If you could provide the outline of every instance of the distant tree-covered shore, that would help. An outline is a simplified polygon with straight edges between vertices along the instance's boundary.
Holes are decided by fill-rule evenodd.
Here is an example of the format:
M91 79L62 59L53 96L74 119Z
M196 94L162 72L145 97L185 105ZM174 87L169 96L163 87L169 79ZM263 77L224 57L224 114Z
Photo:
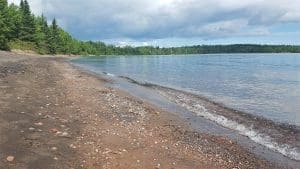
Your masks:
M40 54L54 54L77 55L159 55L182 54L199 54L222 53L300 53L300 46L286 45L262 45L246 44L224 45L206 45L190 46L166 48L149 46L133 47L130 46L120 47L112 45L108 45L102 42L85 41L81 41L73 37L59 26L55 18L52 20L51 24L48 24L47 19L44 15L36 16L31 12L30 6L27 0L21 0L19 5L12 4L8 4L7 0L0 0L0 50L9 50L13 49L30 50L34 51Z

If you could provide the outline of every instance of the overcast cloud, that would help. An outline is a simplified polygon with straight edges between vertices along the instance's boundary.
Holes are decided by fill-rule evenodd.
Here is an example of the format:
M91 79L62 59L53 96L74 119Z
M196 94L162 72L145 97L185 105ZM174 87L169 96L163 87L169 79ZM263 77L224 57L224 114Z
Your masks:
M49 18L56 17L60 25L69 31L72 35L83 40L98 40L111 39L139 41L153 41L156 39L165 39L174 38L211 40L232 38L249 37L268 37L279 34L283 37L285 32L299 34L300 24L300 0L29 0L34 13L39 14L43 13ZM284 24L291 24L293 28L285 28ZM9 0L18 4L20 0Z

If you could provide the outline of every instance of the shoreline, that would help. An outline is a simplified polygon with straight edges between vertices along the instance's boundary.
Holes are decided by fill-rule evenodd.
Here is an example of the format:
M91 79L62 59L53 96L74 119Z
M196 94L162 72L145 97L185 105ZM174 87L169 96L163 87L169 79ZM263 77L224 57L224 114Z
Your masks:
M31 57L26 57L6 52L0 52L0 59L0 84L1 90L0 105L0 166L6 168L29 168L33 167L54 168L164 168L285 168L256 156L233 141L225 137L195 132L189 125L188 121L137 98L126 92L109 87L105 84L111 83L101 76L89 74L69 64L67 58L41 57L37 56ZM15 161L9 162L4 159L10 155L15 157ZM10 58L3 56L8 54Z
M185 91L181 90L149 83L143 83L127 77L121 76L111 76L108 72L97 73L75 64L76 68L82 69L89 74L109 79L111 83L116 83L116 85L108 85L127 92L131 95L152 104L157 107L161 108L178 116L182 119L186 119L192 128L197 132L204 133L208 133L212 135L224 136L236 142L244 148L250 150L250 152L267 159L270 161L283 165L294 166L294 167L299 165L299 159L297 162L299 155L297 147L299 143L297 141L299 133L297 128L293 125L288 125L274 122L265 118L252 115L241 111L226 107L225 105L212 101L204 97ZM197 105L201 105L199 109L195 108ZM182 99L184 100L183 105L181 105ZM203 111L208 113L198 113ZM208 129L212 126L213 130Z

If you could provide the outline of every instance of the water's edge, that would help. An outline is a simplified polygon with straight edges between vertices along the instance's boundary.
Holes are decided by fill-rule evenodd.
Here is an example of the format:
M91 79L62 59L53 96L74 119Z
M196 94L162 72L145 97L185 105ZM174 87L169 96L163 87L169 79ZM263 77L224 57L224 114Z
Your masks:
M238 138L237 142L241 144L249 150L262 157L281 165L296 168L299 164L300 157L299 148L299 127L283 124L276 123L266 119L228 108L221 104L209 100L203 97L190 93L154 84L139 82L128 77L118 77L107 72L91 72L94 74L101 74L114 81L113 87L119 88L129 92L135 96L139 97L166 109L170 111L178 111L182 113L182 117L190 119L196 129L198 129L203 132L212 132L212 134L223 135L229 136L231 138ZM74 66L82 68L90 72L91 70L76 64ZM246 137L236 136L236 133ZM222 126L221 128L215 126L215 124ZM163 99L169 100L164 103ZM204 123L199 125L199 121ZM271 137L276 135L281 137ZM252 141L260 145L255 145ZM158 94L153 94L153 91ZM236 131L237 133L233 132L232 130ZM136 89L142 87L142 89ZM191 112L193 114L187 114ZM250 148L257 147L254 149Z

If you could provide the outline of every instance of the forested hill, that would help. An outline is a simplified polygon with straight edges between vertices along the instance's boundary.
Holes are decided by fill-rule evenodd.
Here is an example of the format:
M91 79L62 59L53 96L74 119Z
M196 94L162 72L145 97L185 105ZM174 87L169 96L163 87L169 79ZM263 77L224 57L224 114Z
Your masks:
M27 0L21 0L19 5L11 4L9 6L7 0L0 0L0 49L3 50L18 49L35 51L41 54L62 54L85 55L156 55L179 54L190 54L213 53L278 53L283 52L300 53L300 46L280 45L209 45L169 48L163 48L147 46L148 47L132 47L128 46L124 47L119 47L111 45L107 45L101 42L94 42L90 41L86 42L75 39L68 33L59 27L55 19L54 18L49 26L45 16L37 16L33 15L30 9L30 6Z

